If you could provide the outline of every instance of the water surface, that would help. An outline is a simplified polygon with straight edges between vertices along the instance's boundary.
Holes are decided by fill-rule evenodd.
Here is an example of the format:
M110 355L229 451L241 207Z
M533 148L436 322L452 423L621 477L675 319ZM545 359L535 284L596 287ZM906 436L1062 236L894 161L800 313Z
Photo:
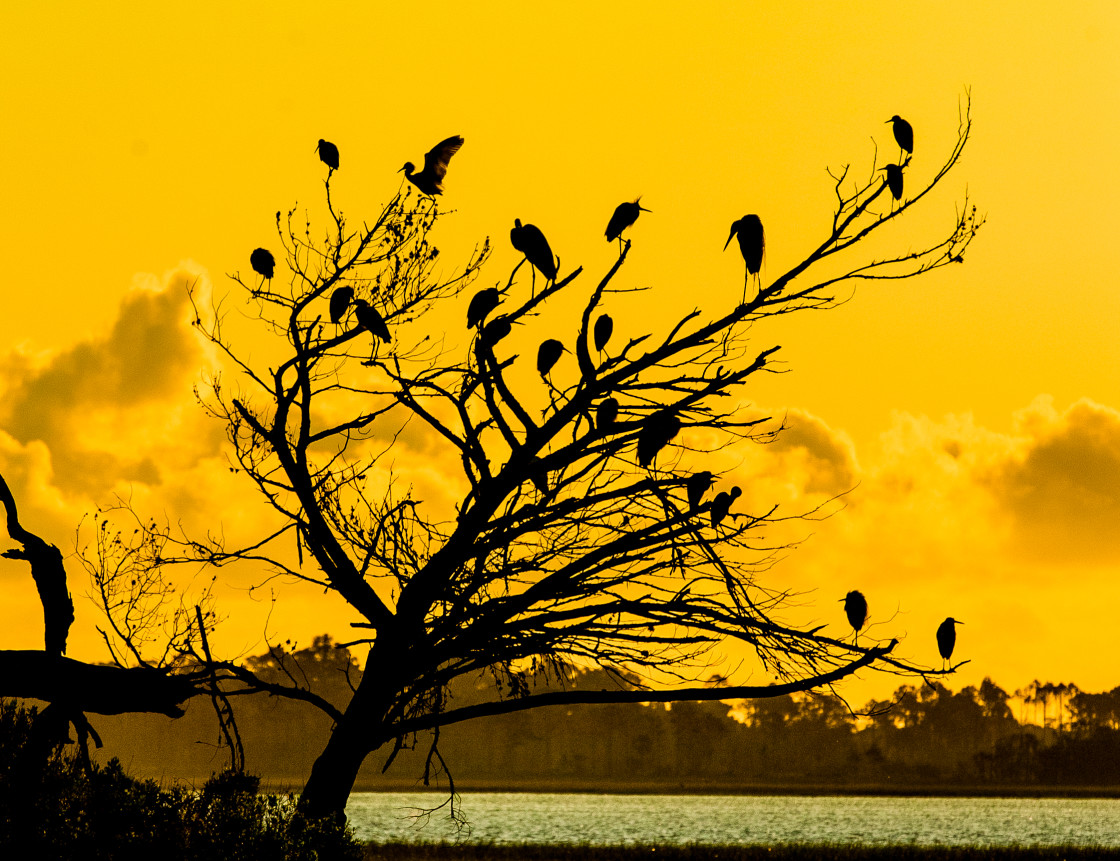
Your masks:
M630 795L470 792L461 797L462 812L470 823L470 834L458 833L445 808L422 818L415 814L446 799L433 793L353 793L346 811L358 839L371 842L468 840L474 842L626 844L639 843L720 843L743 844L828 843L875 845L966 845L970 846L1069 845L1120 847L1120 799L814 796Z

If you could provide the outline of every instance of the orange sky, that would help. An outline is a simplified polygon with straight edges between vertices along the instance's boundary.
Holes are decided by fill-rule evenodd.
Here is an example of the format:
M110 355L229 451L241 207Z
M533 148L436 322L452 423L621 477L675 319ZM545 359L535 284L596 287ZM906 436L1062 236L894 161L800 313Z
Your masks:
M1120 264L1110 203L1120 197L1115 124L1120 120L1120 9L1115 3L1013 4L867 2L856 5L576 3L538 11L522 3L431 5L428 19L381 3L269 4L8 4L0 13L0 80L5 315L0 316L0 469L13 485L27 526L70 551L81 515L123 493L155 514L196 523L219 517L233 529L254 522L251 494L223 469L222 431L196 409L190 387L214 361L190 332L183 285L195 277L221 295L254 247L272 242L275 210L320 204L322 171L313 147L324 136L342 150L335 199L353 218L367 217L399 187L398 167L451 133L468 141L451 166L437 241L452 262L489 235L498 249L480 284L502 280L519 258L505 240L515 216L544 228L565 270L581 265L596 278L618 253L601 238L612 207L639 194L652 211L635 225L627 283L654 286L667 311L642 300L616 314L624 333L662 324L672 310L721 307L739 296L743 261L723 245L731 220L758 211L767 226L766 275L784 272L819 241L832 213L827 167L869 165L874 142L893 147L886 119L899 112L916 128L914 172L928 169L952 147L960 97L971 86L975 133L958 168L896 236L904 249L948 227L965 189L989 220L964 263L919 281L860 288L848 304L824 314L797 315L755 328L759 348L779 343L790 373L761 381L748 392L754 405L788 415L792 433L771 449L724 455L751 480L752 492L795 506L856 485L845 507L769 575L795 588L815 590L804 616L845 627L835 600L852 587L868 594L875 636L903 636L907 656L936 665L933 629L948 614L964 620L957 654L971 660L952 686L991 676L1010 690L1038 677L1100 690L1120 684L1112 658L1120 556ZM26 565L0 562L0 648L39 648L39 612ZM271 625L304 641L327 629L347 635L339 608L312 597L279 604ZM260 651L265 606L229 589L224 643L238 651ZM70 653L99 659L96 614L72 569L78 612ZM439 463L417 467L417 486L440 494ZM895 686L894 677L851 687L855 698Z

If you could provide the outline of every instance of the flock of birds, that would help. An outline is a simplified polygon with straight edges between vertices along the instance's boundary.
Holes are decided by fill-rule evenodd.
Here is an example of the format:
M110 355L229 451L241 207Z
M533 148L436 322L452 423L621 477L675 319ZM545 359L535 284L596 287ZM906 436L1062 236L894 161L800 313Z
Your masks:
M443 184L450 160L464 144L464 137L456 135L439 142L425 154L423 170L417 171L413 162L406 162L399 172L422 193L433 197L444 192ZM757 214L748 214L733 222L724 249L736 238L746 267L744 291L752 278L759 279L765 248L763 223ZM550 282L557 277L558 263L543 232L537 226L516 220L510 234L511 244ZM886 185L896 202L901 200L903 192L903 170L913 152L914 140L912 125L897 114L887 121L892 124L893 135L900 148L900 162L885 165ZM621 249L622 233L636 222L640 213L651 211L640 205L640 197L635 201L619 204L610 217L605 233L608 242L618 241ZM354 299L357 320L362 324L368 320L372 325L366 327L377 337L389 341L383 319L367 302L364 306ZM275 272L275 259L267 249L257 248L249 255L252 269L270 281ZM328 176L340 167L339 147L320 138L316 147L320 160L329 167ZM335 296L332 296L332 319L338 322L333 312Z
M848 620L855 633L855 639L858 640L858 634L867 622L868 616L868 604L864 595L860 591L854 590L848 592L844 598L839 599L844 605L844 610ZM937 627L936 638L939 652L944 662L949 661L955 648L956 638L955 626L964 623L949 616Z
M399 170L420 192L430 196L442 194L449 161L465 142L458 134L440 142L425 154L423 169L417 172L414 163L408 162ZM355 298L353 288L345 285L334 290L329 300L330 321L340 325L351 307L359 327L385 343L391 343L391 334L382 315L363 298ZM482 343L490 347L511 333L511 321L503 314L487 322L487 318L502 302L498 287L484 288L473 296L467 311L467 328L476 330ZM554 282L558 274L558 262L542 230L517 218L510 232L511 243L547 281ZM652 412L643 423L637 438L637 460L644 467L650 466L658 454L681 430L681 421L674 411L667 408ZM758 214L748 214L733 222L724 249L736 238L746 267L744 297L751 278L759 279L765 248L764 228ZM895 114L889 121L900 150L899 162L884 166L886 185L895 201L901 200L903 192L903 169L908 163L914 147L913 129L907 121ZM622 233L636 222L641 212L651 212L640 204L640 199L618 205L609 219L605 233L607 241L622 244ZM702 471L690 475L684 483L690 513L697 511L716 478L711 471ZM867 600L861 592L852 590L841 600L856 639L869 618ZM536 368L546 383L553 368L567 350L562 341L551 337L539 345ZM740 486L716 493L709 506L710 523L714 529L726 519L735 500L742 494ZM956 641L955 625L964 624L949 616L936 630L938 650L944 662L950 660ZM597 431L604 433L618 418L619 402L609 395L598 403L595 419ZM593 325L592 342L601 355L613 334L614 324L610 315L601 314ZM250 255L251 268L267 280L274 278L275 258L266 248L256 248ZM320 138L316 147L320 159L329 169L328 176L340 167L338 146Z

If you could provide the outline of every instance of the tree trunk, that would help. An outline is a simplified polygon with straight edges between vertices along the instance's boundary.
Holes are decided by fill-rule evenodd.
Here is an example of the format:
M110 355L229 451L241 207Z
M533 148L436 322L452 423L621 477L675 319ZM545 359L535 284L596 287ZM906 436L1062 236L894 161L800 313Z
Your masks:
M369 725L357 718L352 709L348 709L342 720L335 728L323 751L316 760L299 799L299 810L308 817L329 816L333 818L342 818L360 768L370 750L370 738Z
M361 766L367 755L388 740L381 729L392 700L385 692L394 690L393 679L387 678L383 670L384 662L374 659L375 648L367 660L361 680L341 719L336 725L324 749L315 762L300 797L299 810L308 817L328 816L341 819Z

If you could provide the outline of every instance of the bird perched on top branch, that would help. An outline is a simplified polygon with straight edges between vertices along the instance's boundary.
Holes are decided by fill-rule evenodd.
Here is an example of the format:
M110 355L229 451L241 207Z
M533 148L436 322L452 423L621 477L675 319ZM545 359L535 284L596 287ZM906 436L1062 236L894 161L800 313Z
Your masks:
M333 171L339 169L339 152L336 145L323 139L318 139L317 149L320 159L324 163Z
M621 233L635 223L641 211L651 212L640 205L640 197L632 202L625 202L617 206L610 219L605 234L609 242L618 239L621 247Z

